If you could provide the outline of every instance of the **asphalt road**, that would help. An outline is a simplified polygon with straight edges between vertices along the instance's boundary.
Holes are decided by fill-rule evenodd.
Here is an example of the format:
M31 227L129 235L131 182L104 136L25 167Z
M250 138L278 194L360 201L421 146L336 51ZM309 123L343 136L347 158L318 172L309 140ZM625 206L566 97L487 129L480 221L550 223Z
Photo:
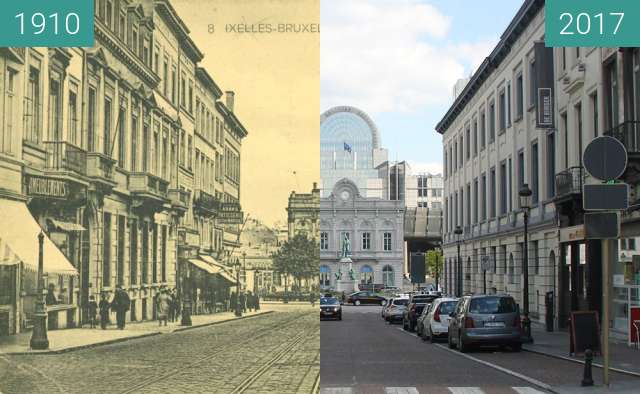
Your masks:
M430 344L402 330L401 325L390 325L381 320L379 306L343 306L343 321L321 321L321 394L372 393L497 393L545 393L549 387L564 386L573 382L578 386L582 377L582 366L569 362L523 351L518 353L496 349L481 349L465 354L450 350L445 343ZM623 380L634 379L615 373L612 379ZM599 381L599 371L594 369L594 380Z
M263 393L310 393L317 390L319 371L319 336L318 309L296 306L263 316L216 325L56 355L0 356L0 392L5 393Z

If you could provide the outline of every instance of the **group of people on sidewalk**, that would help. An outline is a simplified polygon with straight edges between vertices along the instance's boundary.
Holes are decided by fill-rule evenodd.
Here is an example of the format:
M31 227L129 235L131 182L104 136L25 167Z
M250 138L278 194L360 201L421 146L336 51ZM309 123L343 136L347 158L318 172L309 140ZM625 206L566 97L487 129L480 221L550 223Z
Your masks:
M240 310L245 313L247 310L252 311L252 310L256 311L260 310L260 299L258 295L248 291L247 293L241 292L239 298L235 292L231 293L230 302L230 310L234 310L237 306L238 300L240 305Z
M129 296L121 285L117 285L112 299L109 301L107 293L103 291L99 303L97 303L94 296L90 296L88 306L90 328L96 328L98 314L99 312L101 329L105 330L110 322L110 313L115 312L116 316L117 328L123 330L126 324L126 312L131 308L131 301ZM176 322L181 312L180 302L176 289L169 290L163 287L156 295L154 300L157 318L160 325L164 324L166 327L168 321Z

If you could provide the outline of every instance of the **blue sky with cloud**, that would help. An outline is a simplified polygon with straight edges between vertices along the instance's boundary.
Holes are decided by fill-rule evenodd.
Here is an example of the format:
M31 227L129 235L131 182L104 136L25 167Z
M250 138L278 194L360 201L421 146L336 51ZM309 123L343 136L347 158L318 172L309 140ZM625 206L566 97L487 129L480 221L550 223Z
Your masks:
M468 77L490 52L521 5L522 0L334 0L321 0L321 111L340 105L350 105L360 108L371 116L381 130L383 146L389 149L390 160L408 160L415 171L441 172L442 160L441 138L433 129L452 103L452 88L459 78Z

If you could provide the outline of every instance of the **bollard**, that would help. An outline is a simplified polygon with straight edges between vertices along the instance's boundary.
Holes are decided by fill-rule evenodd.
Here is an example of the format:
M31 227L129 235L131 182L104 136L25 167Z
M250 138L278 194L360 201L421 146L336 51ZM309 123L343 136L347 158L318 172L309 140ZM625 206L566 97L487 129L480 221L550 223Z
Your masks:
M593 386L594 383L592 377L592 367L593 353L590 349L586 349L585 354L584 375L581 384L582 387Z

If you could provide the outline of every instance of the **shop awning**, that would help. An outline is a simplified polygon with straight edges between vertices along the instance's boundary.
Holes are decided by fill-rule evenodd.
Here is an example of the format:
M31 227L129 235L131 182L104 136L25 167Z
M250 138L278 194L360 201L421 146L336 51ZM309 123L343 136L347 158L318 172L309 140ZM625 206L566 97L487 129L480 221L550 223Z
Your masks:
M52 219L48 219L55 228L64 231L68 232L79 231L85 231L85 228L79 224L61 221Z
M38 257L39 251L38 236L42 231L42 229L33 217L24 202L16 201L5 199L0 199L0 237L10 250L18 259L24 263L27 268L38 271ZM44 265L44 272L54 274L77 275L77 271L69 261L53 242L45 235L43 249Z
M0 238L0 266L5 265L5 266L10 265L15 265L19 264L20 260L11 249L8 244L4 242L2 238Z
M200 255L199 257L210 265L215 271L215 273L219 275L226 280L235 285L236 281L232 274L226 271L226 267L217 261L212 257L208 255Z
M214 274L216 273L216 269L201 259L193 258L194 259L189 259L189 262L195 266L206 272L210 274Z

